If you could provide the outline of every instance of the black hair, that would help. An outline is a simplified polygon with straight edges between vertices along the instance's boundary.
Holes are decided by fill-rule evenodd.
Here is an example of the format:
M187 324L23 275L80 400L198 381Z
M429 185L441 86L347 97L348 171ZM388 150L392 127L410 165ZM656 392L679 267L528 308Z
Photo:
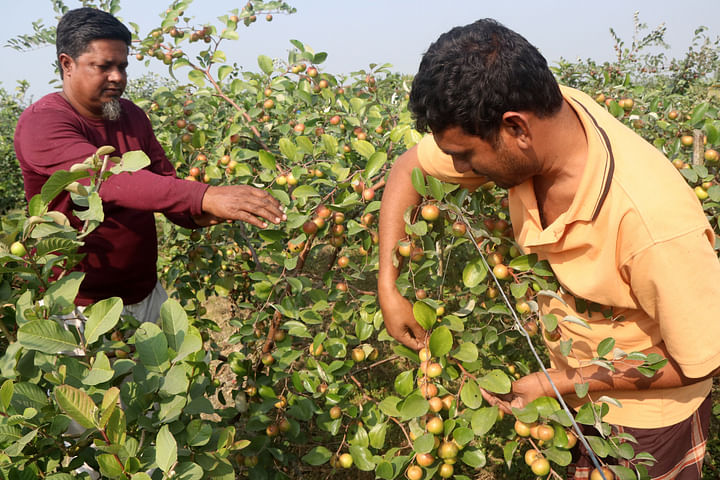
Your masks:
M469 25L454 28L440 36L429 48L423 56L418 72L413 81L408 107L414 115L418 130L439 132L454 126L462 128L466 133L479 136L484 140L494 142L497 137L504 113L508 111L529 111L541 117L551 116L562 107L563 98L556 80L540 52L523 37L492 19L481 19Z
M94 8L86 7L67 11L59 21L56 31L56 50L58 59L63 53L75 59L87 50L89 45L93 40L104 39L121 40L125 42L128 47L131 45L132 37L130 32L126 26L111 14ZM60 71L62 79L62 69Z

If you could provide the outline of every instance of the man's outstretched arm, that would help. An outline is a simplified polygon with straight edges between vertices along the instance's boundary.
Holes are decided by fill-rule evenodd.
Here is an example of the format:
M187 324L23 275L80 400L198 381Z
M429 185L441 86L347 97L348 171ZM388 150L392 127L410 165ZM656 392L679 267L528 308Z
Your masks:
M404 214L407 208L419 204L420 196L412 185L411 175L414 168L420 168L417 152L417 145L400 156L393 165L386 185L384 189L380 213L379 228L379 266L378 287L379 301L388 333L403 344L416 350L424 346L426 332L414 319L411 303L400 294L395 284L399 274L399 269L393 265L394 251L397 242L406 236L405 229Z

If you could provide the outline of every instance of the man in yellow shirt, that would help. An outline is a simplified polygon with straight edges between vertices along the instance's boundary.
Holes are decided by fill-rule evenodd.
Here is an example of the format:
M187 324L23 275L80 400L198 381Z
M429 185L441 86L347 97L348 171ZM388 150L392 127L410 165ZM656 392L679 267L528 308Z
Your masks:
M583 403L574 396L574 384L588 382L592 397L608 395L621 401L623 408L613 407L604 420L639 439L634 450L651 452L659 462L649 469L652 479L700 478L710 413L709 391L720 364L720 322L717 317L720 305L720 265L712 247L715 236L694 194L665 157L583 93L558 85L541 54L521 36L488 18L443 34L425 53L413 85L409 106L420 130L433 132L395 161L384 193L380 218L380 247L379 298L388 332L409 347L419 349L426 332L414 321L411 305L395 288L398 270L393 264L394 245L405 236L403 213L420 200L411 183L411 171L418 166L427 174L472 188L489 180L509 190L510 214L516 241L524 250L549 261L564 291L563 302L554 299L540 302L540 314L573 315L587 320L592 330L563 322L561 340L547 343L553 364L550 374L554 384L574 407ZM650 380L638 374L631 361L618 365L614 373L586 362L595 356L598 343L606 337L616 338L616 347L628 352L658 353L670 361ZM544 374L537 373L518 379L507 397L485 397L506 412L553 392ZM585 311L576 304L575 297L599 304L612 315ZM573 338L573 359L559 353L559 341ZM580 459L573 479L587 478L589 470Z

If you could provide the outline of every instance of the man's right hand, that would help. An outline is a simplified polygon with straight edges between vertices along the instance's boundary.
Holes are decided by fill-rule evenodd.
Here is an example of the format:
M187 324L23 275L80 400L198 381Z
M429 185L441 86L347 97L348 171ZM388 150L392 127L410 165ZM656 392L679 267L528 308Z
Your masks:
M411 349L418 350L425 347L427 332L417 322L414 317L411 303L399 293L394 286L388 287L379 293L379 298L385 325L389 334L394 338L402 343Z
M238 220L246 222L261 228L266 228L268 224L260 220L264 218L276 225L287 218L281 209L280 202L265 191L251 186L241 185L229 185L227 186L212 186L207 189L202 201L203 215L193 217L194 221L201 226L214 225L223 221L231 221Z

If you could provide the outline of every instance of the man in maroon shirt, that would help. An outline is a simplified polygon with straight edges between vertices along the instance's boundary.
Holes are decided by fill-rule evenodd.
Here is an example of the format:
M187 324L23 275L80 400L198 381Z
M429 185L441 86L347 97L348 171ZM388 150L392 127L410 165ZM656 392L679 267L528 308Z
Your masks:
M81 251L86 254L79 268L86 273L76 303L82 306L113 296L121 297L125 305L151 303L147 316L139 321L154 321L166 293L158 286L156 269L157 245L154 212L160 212L179 226L193 228L215 224L227 220L241 220L263 228L267 226L264 219L277 224L285 219L278 201L264 191L248 186L211 186L179 179L156 138L146 114L130 101L120 98L125 88L128 50L132 36L125 26L110 14L91 8L81 8L67 12L58 23L56 47L63 85L62 92L47 95L29 107L19 118L15 135L15 147L24 177L27 200L38 193L51 174L60 169L66 170L90 156L101 146L112 145L118 154L141 149L150 157L151 165L137 172L114 175L102 184L100 192L105 212L105 221L87 237ZM82 222L71 213L74 207L68 193L62 193L50 207L65 213L76 228Z

